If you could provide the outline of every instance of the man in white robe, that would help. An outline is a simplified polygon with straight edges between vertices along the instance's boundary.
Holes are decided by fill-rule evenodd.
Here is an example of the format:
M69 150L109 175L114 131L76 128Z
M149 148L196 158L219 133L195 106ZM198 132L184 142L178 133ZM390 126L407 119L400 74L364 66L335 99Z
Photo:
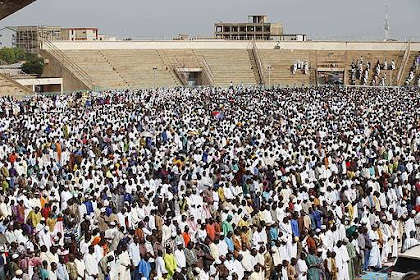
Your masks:
M99 272L98 265L98 264L96 260L94 247L93 246L89 246L89 253L84 256L85 276L85 280L95 280L97 277Z
M130 279L130 270L131 262L128 251L127 252L127 247L125 244L122 249L122 253L118 256L118 262L119 266L118 267L118 279Z
M372 248L370 252L369 260L368 265L370 267L380 268L382 267L381 262L381 258L379 246L378 241L379 243L379 236L378 231L377 233L378 228L376 224L372 224L372 230L370 230L368 234L370 241L371 239Z

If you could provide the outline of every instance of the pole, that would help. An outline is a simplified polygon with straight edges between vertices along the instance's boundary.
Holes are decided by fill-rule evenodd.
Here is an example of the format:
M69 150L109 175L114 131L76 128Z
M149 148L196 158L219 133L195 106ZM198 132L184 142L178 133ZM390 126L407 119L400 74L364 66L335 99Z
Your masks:
M156 83L157 85L156 78L156 72L157 68L155 67L153 68L154 72L154 87L156 90Z
M271 66L268 66L269 74L269 89L271 89Z

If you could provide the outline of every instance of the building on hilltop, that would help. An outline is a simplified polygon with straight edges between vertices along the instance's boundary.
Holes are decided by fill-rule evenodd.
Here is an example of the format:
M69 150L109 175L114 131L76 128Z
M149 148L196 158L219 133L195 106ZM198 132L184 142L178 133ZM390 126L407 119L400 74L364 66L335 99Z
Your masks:
M215 37L223 39L238 40L279 40L281 35L283 35L283 25L280 23L271 23L267 22L267 15L249 15L247 23L216 23L214 26L214 33Z

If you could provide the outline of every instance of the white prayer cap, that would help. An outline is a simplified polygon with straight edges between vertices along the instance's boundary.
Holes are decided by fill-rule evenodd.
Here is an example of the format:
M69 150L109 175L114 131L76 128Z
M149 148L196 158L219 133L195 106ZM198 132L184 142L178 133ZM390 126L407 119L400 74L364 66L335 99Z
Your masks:
M115 226L116 225L115 221L111 221L110 224L110 226Z
M220 259L216 259L215 264L221 264L222 263Z
M321 225L321 229L326 229L326 225Z
M12 259L16 259L20 256L17 254L13 254L12 257Z
M20 269L19 269L15 271L15 275L18 276L19 276L23 275L23 271Z

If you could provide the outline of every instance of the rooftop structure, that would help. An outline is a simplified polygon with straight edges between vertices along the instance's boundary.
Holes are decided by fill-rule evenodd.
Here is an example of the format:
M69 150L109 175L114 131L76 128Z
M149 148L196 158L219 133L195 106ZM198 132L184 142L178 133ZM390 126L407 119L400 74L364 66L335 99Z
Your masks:
M223 39L238 40L278 40L283 33L283 25L280 23L268 23L266 15L249 15L248 18L248 22L244 23L216 23L214 26L214 33L215 37Z

